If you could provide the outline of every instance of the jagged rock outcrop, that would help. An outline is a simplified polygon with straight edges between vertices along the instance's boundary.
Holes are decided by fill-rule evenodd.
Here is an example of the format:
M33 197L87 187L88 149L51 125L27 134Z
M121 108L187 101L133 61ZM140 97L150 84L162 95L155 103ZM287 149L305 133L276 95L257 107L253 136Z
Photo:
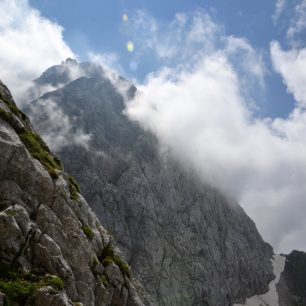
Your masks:
M92 75L88 69L82 77L62 85L59 89L45 94L40 99L33 102L30 107L37 128L43 134L49 132L52 122L44 109L44 103L54 102L71 120L75 128L80 128L92 136L89 149L72 143L57 151L65 166L79 181L85 197L101 221L113 235L135 273L146 289L154 298L157 305L200 305L225 306L244 301L246 297L263 293L268 289L268 284L273 278L271 259L273 253L271 247L262 240L254 224L239 205L212 187L202 184L198 178L177 161L173 157L167 150L161 150L156 139L127 118L124 114L124 100L114 84L103 73ZM56 82L58 68L51 67L47 72L49 80ZM49 82L44 73L36 82L45 85ZM129 92L131 96L136 89L131 85Z
M306 306L306 253L304 252L294 250L288 255L286 255L286 261L284 270L281 276L280 280L277 285L277 289L279 296L279 306Z
M306 306L306 252L293 250L289 255L274 255L273 260L273 267L275 278L269 285L269 290L265 293L261 295L255 295L249 298L242 304L236 304L233 306Z
M279 299L280 301L279 294L277 288L283 271L285 266L285 262L286 260L284 256L280 255L274 255L272 260L273 266L274 279L270 282L269 286L269 290L263 294L257 294L251 297L247 298L245 302L241 304L234 304L234 306L279 306ZM292 304L286 304L285 305L289 306Z
M56 158L32 128L28 118L16 106L8 90L0 81L0 305L59 305L64 306L73 305L77 306L128 305L149 305L150 303L140 284L130 278L130 270L117 249L112 244L111 238L88 205L78 190L76 182L63 171L60 161Z

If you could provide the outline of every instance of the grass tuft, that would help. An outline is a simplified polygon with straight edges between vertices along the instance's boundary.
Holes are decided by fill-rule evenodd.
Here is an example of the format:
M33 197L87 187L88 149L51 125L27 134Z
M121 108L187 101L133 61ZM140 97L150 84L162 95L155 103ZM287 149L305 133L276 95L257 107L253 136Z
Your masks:
M84 233L90 241L91 240L92 240L94 236L94 232L93 231L90 227L86 226L83 226L82 229Z
M74 177L70 176L68 178L68 182L70 193L70 198L73 200L77 200L78 198L78 193L80 193L80 188Z
M12 113L16 115L19 118L24 121L27 121L28 119L27 115L22 112L16 105L13 101L6 98L5 96L1 95L0 94L0 99L5 103Z
M102 262L103 266L106 267L112 263L114 262L112 257L107 256L109 257L104 258Z
M0 263L0 290L5 294L6 298L6 305L14 305L16 302L23 305L31 301L36 292L40 289L44 287L51 286L57 290L62 290L64 287L64 283L62 279L57 276L47 275L40 274L35 272L31 272L25 273L19 272L14 268L6 264Z
M32 156L34 158L41 162L41 163L49 173L53 179L58 177L56 170L63 170L58 165L51 154L48 148L43 141L40 136L35 133L32 132L25 129L23 129L23 131L19 133L19 136L22 141Z
M102 283L105 287L107 286L108 282L108 281L105 275L103 275L103 274L99 276Z
M110 242L104 248L102 251L101 258L100 260L105 267L113 262L114 263L119 267L122 274L127 275L130 279L131 275L131 271L129 266L127 262L121 257L115 254L115 252Z

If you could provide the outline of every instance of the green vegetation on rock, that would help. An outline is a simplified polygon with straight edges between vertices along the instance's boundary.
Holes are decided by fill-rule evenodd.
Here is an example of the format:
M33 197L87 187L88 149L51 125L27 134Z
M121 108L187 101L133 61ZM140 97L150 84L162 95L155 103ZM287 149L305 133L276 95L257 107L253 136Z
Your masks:
M92 238L93 240L94 234L93 230L89 227L87 226L83 226L82 229L84 233L87 237L87 238L91 240Z
M12 114L0 108L0 117L8 123L15 131L17 133L27 149L29 151L33 158L37 159L45 168L49 173L51 177L55 179L58 178L57 170L62 170L62 166L58 158L55 158L47 146L39 135L30 130L26 128L21 126L17 119L16 120Z
M7 106L13 114L14 114L22 120L24 121L29 119L28 118L21 110L19 110L15 103L11 101L4 96L0 92L0 98Z
M113 259L113 257L108 256L102 260L102 263L104 267L105 267L114 262Z
M68 178L68 183L70 192L70 196L72 200L77 200L78 198L78 193L80 193L80 188L74 177L70 176Z
M105 287L107 286L108 282L108 281L105 275L104 274L99 276L102 283Z
M41 162L41 163L49 173L53 179L58 177L56 171L57 170L62 170L62 167L59 165L51 154L48 148L39 135L25 129L18 135L32 156L34 158Z
M0 263L0 291L4 293L6 298L6 306L14 305L14 303L18 303L23 305L30 301L38 290L44 287L51 286L56 290L62 290L64 287L64 283L62 279L56 276L48 275L44 275L39 273L33 272L23 273L12 267L2 263Z
M127 275L130 279L131 275L131 271L129 266L127 262L121 257L116 254L110 242L104 248L102 251L101 257L100 259L103 265L106 266L112 263L112 262L116 264L119 268L122 273L122 274Z
M95 268L99 263L99 261L96 256L94 256L92 262L92 267Z

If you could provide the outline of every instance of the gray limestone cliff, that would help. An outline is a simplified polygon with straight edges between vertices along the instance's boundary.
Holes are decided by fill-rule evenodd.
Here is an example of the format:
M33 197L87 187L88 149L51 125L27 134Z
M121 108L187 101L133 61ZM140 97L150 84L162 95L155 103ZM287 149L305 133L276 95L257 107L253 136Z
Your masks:
M306 306L306 253L304 252L294 250L290 254L286 256L286 261L284 270L282 274L279 282L277 285L277 289L279 297L279 306Z
M68 306L137 305L149 305L150 301L142 288L131 276L130 268L121 256L119 251L113 244L110 236L79 192L77 183L63 171L62 165L32 128L27 116L18 109L8 89L0 82L0 305Z
M43 136L52 136L54 123L46 107L51 100L70 120L72 126L71 131L75 133L79 129L92 137L86 147L73 142L57 149L59 155L66 169L77 178L86 199L102 223L111 232L135 274L157 305L196 305L225 306L244 301L248 297L266 292L268 284L273 278L271 259L273 252L271 247L262 240L253 222L236 202L230 199L214 188L203 184L192 172L185 168L166 150L161 149L156 139L124 115L124 100L114 84L102 72L97 75L97 69L88 69L94 65L86 64L78 66L84 72L82 77L64 83L56 90L47 93L31 103L28 110L37 128ZM65 69L57 66L49 69L35 82L41 85L56 84ZM132 96L136 89L131 84L128 94Z

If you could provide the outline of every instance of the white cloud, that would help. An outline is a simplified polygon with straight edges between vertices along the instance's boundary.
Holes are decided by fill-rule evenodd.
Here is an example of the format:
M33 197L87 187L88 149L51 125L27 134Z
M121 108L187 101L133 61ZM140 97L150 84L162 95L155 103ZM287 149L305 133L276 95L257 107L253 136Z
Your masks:
M104 54L99 53L89 52L88 56L91 63L92 62L98 64L109 69L112 69L113 71L117 71L123 68L118 64L119 58L118 54L114 53L115 52L109 53L102 53Z
M32 122L41 135L48 145L54 152L58 152L63 148L70 145L77 145L82 146L88 150L91 138L91 134L87 134L79 128L74 128L78 125L75 124L76 118L69 118L59 106L57 102L51 99L41 99L36 100L35 104L30 104L30 113Z
M226 42L224 51L230 59L230 60L234 62L236 69L239 69L239 72L244 74L244 77L248 79L244 83L244 87L249 85L250 78L257 80L259 85L263 88L265 87L265 78L267 71L264 60L263 52L255 49L243 38L238 38L233 36L229 36L222 39ZM251 86L254 86L253 81ZM234 60L236 56L236 61Z
M306 223L304 219L306 191L305 185L306 177L306 113L299 103L287 119L259 119L253 115L248 98L244 93L245 81L257 89L261 89L253 81L255 75L263 76L265 69L261 63L253 72L251 63L244 68L245 52L253 59L252 64L263 57L248 44L245 39L228 37L219 30L214 30L215 35L221 35L222 44L216 45L220 37L211 37L212 42L204 43L214 47L207 52L198 52L190 61L171 68L165 68L150 75L144 85L139 86L139 93L127 107L127 112L131 119L138 121L142 126L156 134L162 145L169 148L181 162L190 166L202 177L203 181L214 185L235 196L254 220L263 236L267 240L279 251L289 252L294 248L306 250L306 243L304 237ZM178 55L182 50L176 45ZM190 46L185 44L182 52Z
M136 51L139 57L140 56L149 51L153 51L158 58L164 60L172 60L176 57L176 60L183 60L193 55L195 50L199 50L200 47L207 52L215 47L216 41L213 40L218 37L217 32L223 31L223 29L215 24L210 16L205 11L201 10L195 13L180 13L176 14L174 20L168 24L163 24L159 23L148 13L142 10L138 10L132 18L131 23L132 32L134 33L133 41L135 41Z
M86 76L86 72L82 69L78 63L73 63L75 62L69 63L69 59L62 63L63 69L64 69L68 72L69 78L68 82L67 83L77 79L81 77L82 77Z
M274 196L282 197L286 197L287 205L284 209L282 224L286 230L282 241L279 248L284 248L286 244L291 245L297 248L303 239L306 228L306 223L301 217L305 208L305 188L304 184L306 176L305 166L302 162L306 155L300 157L300 152L304 154L306 127L306 92L305 88L306 80L306 48L299 48L294 47L288 51L284 51L278 42L274 41L270 45L271 58L274 68L281 76L288 90L294 97L297 103L296 107L287 119L274 119L273 126L275 130L283 139L288 141L288 162L290 159L293 166L295 163L295 171L287 171L287 179L288 183L283 192ZM303 5L302 1L299 5Z
M296 43L295 40L295 36L300 33L306 29L306 0L299 0L297 4L295 5L294 10L294 14L291 20L290 26L287 31L287 36L291 41Z
M140 10L131 19L131 26L136 47L136 56L140 62L142 57L151 57L153 53L157 58L160 66L174 67L188 63L190 66L195 64L202 56L213 54L223 49L235 64L245 79L244 87L248 86L250 78L255 82L264 87L264 79L266 74L266 70L262 52L254 49L246 39L233 36L227 36L223 27L214 22L212 17L205 11L200 9L195 12L181 13L176 14L173 21L168 24L163 24L158 22L147 12Z
M89 61L101 67L103 71L103 75L105 76L114 83L116 83L119 77L119 74L121 74L123 70L122 69L118 62L119 58L117 54L115 53L98 53L90 52L88 53Z
M1 73L0 77L5 84L9 87L16 98L17 102L21 102L23 94L30 84L30 81L36 78L44 70L53 65L57 64L68 57L76 57L63 39L63 28L59 25L45 18L35 9L31 8L27 0L2 0L0 4L0 69Z
M283 51L279 44L279 43L275 41L271 43L271 56L274 67L276 71L282 75L284 83L287 87L289 92L293 94L294 98L300 103L300 106L306 107L306 52L306 48L302 49L292 49L288 51Z
M277 24L277 22L279 18L283 12L287 3L286 4L286 0L276 0L276 5L274 15L273 13L272 18L275 24L276 22Z
M91 62L101 67L103 72L103 76L109 79L112 84L117 91L127 100L128 98L130 86L134 86L132 82L122 77L123 71L122 67L118 64L118 55L115 53L109 53L111 54L105 53L101 54L93 53L89 53L89 58Z

